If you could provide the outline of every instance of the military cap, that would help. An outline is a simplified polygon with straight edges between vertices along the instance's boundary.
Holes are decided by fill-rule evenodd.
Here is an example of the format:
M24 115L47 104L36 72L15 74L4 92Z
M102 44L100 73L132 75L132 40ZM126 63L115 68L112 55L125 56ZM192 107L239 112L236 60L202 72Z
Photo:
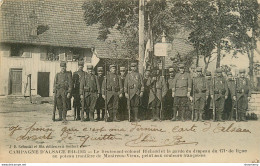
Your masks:
M127 69L125 67L121 66L120 69L120 71L125 71Z
M151 66L148 66L146 69L146 71L151 71Z
M174 72L174 70L171 66L169 69L169 72Z
M201 67L197 67L196 70L198 72L202 72L202 68Z
M131 67L136 67L137 65L137 63L133 62L132 64L131 62Z
M93 65L87 65L87 69L93 69Z
M60 67L66 67L66 62L62 61L61 63L60 61Z
M108 67L113 68L111 67L116 67L116 65L112 64Z
M245 73L247 71L244 69L239 69L239 73Z
M230 72L227 72L227 75L231 75L232 77L232 72L228 71Z
M211 76L211 72L210 71L206 71L206 76Z
M184 68L186 66L182 63L177 66L180 68Z
M97 67L97 71L103 71L103 67Z
M84 66L84 62L83 61L79 61L78 64L78 66Z
M216 73L222 73L222 69L221 68L217 68L216 71Z

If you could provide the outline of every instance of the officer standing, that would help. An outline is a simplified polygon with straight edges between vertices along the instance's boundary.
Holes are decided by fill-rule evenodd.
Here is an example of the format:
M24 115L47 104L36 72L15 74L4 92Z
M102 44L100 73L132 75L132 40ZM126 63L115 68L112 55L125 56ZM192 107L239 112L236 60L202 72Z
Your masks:
M124 84L124 89L125 95L128 100L129 103L130 101L130 110L134 115L133 117L134 121L140 121L140 119L138 119L138 114L140 103L140 97L144 96L143 95L144 88L142 75L141 74L137 72L137 63L131 63L131 72L129 72L126 76ZM120 95L121 97L122 95L122 91Z
M169 70L168 86L168 90L166 96L166 103L165 105L167 106L167 110L168 114L166 116L167 120L169 117L169 119L173 118L173 120L176 120L176 112L173 113L173 102L174 98L172 96L172 92L174 77L174 68L170 67Z
M232 120L233 122L234 118L234 113L235 99L234 101L236 93L235 90L236 87L235 80L233 77L231 72L227 72L227 82L228 90L229 94L228 92L228 97L226 101L226 108L225 106L226 110L225 109L226 113L226 117L228 120Z
M80 87L80 82L81 78L84 78L84 74L85 72L83 70L84 66L84 62L83 61L79 61L78 64L78 71L74 72L73 75L72 79L73 81L73 86L72 95L74 99L73 101L74 113L74 118L75 116L76 120L80 120L80 111L81 107L80 96L80 91L79 93Z
M66 71L66 62L62 62L60 63L61 71L55 75L54 84L53 89L54 97L56 97L57 105L57 107L59 111L59 121L63 120L63 122L65 122L67 121L66 117L68 108L68 99L70 98L72 90L73 83L72 80L71 73Z
M80 87L80 92L81 98L84 103L82 103L86 109L87 111L87 116L89 113L89 117L90 121L97 121L95 120L94 119L94 112L96 103L98 96L99 93L100 95L100 89L98 81L97 76L93 74L93 67L92 65L88 65L87 67L87 71L85 74L84 79L81 80ZM82 108L81 115L81 121L84 121L84 111Z
M248 102L250 101L251 97L251 83L248 78L245 77L245 69L240 69L239 72L240 75L238 79L237 80L237 90L236 88L237 93L237 97L234 97L235 100L238 100L238 121L246 121L246 112L248 108Z
M209 90L209 94L208 92L207 96L205 110L205 119L209 120L213 117L212 102L211 94L210 89L211 89L213 85L211 73L210 71L206 71L206 84Z
M160 120L160 110L162 111L164 110L161 110L163 98L164 98L167 92L167 86L165 80L163 76L160 76L159 71L160 73L159 68L155 68L154 71L155 69L153 76L148 79L147 84L150 88L149 99L149 107L152 111L152 114L153 116L151 120L154 121Z
M189 101L192 83L189 73L185 72L184 68L184 64L180 64L179 67L179 71L175 76L174 80L171 87L172 89L172 97L174 97L174 108L173 106L174 111L174 115L175 115L177 111L181 114L181 117L182 121L185 121L185 116L186 112L189 108ZM174 116L172 120L174 121L177 119Z
M119 94L121 87L120 88L121 83L119 82L120 80L118 77L117 73L116 75L116 65L113 65L113 64L109 66L110 72L110 73L106 75L106 81L103 81L102 86L102 96L107 104L108 111L109 113L109 117L108 121L120 122L119 121L116 116L117 116L118 110ZM108 93L107 94L107 95L104 94Z
M119 99L119 116L121 120L123 120L127 119L128 116L127 111L127 100L125 96L124 88L124 84L126 75L126 68L122 66L121 68L120 66L120 75L119 77L121 85L120 84L121 90L121 94L122 94Z
M204 110L206 102L206 98L208 97L209 91L208 86L207 88L206 80L202 73L202 68L200 67L196 68L197 76L193 78L193 96L194 104L195 116L194 121L203 121L203 118Z
M143 82L144 86L144 92L142 97L141 98L141 105L140 105L142 110L140 114L139 114L143 121L144 120L148 120L146 119L150 118L148 105L149 99L149 94L150 90L148 86L147 87L147 82L151 75L151 68L149 65L146 69L146 70L144 74Z
M222 117L224 108L225 100L227 99L228 95L228 87L225 79L222 74L222 70L221 68L217 68L216 71L216 77L213 78L213 86L210 93L211 94L211 98L214 99L213 101L215 105L216 115L216 120L219 121L223 121Z
M100 121L100 120L102 121L104 120L105 112L105 108L104 110L105 105L105 101L104 98L103 98L101 93L99 93L98 98L96 104L97 115L97 119L95 120ZM97 75L98 73L97 77L100 89L99 88L99 92L102 92L101 88L104 78L103 74L104 70L103 72L103 67L97 67ZM101 113L101 119L100 116L100 111Z

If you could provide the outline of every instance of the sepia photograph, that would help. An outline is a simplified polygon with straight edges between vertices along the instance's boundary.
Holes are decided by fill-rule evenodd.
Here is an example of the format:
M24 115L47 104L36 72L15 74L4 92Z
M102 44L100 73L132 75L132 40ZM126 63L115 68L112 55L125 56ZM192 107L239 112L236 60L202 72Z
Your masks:
M0 0L0 163L18 163L22 165L28 163L241 163L252 166L258 166L260 161L260 9L260 0Z

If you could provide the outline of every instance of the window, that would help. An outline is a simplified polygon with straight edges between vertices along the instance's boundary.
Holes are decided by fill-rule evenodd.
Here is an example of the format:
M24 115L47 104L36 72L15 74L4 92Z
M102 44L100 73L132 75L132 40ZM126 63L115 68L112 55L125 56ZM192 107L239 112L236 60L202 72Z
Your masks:
M10 56L12 57L16 57L31 58L32 56L31 48L30 46L20 45L12 45L11 47L11 51Z

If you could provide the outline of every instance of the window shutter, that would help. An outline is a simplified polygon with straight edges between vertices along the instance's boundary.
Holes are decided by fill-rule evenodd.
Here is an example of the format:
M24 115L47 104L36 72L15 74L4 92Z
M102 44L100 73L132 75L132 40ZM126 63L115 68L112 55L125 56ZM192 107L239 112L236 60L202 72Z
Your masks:
M59 54L59 60L62 61L66 61L66 57L65 53L61 53L63 54Z
M45 61L43 60L47 60L47 54L45 53L40 53L40 60Z

